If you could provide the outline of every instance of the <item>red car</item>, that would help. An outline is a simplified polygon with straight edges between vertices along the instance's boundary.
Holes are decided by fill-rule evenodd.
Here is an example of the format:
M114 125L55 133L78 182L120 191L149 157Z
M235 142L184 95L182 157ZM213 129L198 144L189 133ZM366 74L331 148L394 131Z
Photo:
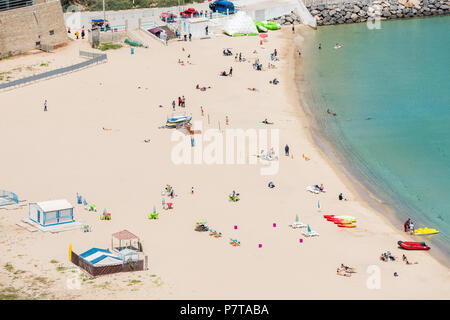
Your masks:
M174 14L166 12L162 12L160 16L160 19L165 22L174 22L174 18L175 19L178 17Z
M188 8L188 9L180 13L180 16L184 18L198 17L200 13L193 8Z

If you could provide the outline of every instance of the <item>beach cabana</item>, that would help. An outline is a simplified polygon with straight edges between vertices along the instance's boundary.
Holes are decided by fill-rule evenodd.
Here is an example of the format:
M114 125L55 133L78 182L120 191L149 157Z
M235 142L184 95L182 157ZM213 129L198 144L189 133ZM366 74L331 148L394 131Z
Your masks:
M74 208L65 198L60 200L54 200L32 203L29 204L29 219L34 222L44 227L65 224L74 222Z
M124 261L119 257L108 250L96 248L92 248L79 255L83 259L90 264L94 266L103 266L122 265Z
M125 249L130 249L136 251L140 251L139 248L141 247L139 242L139 238L135 235L127 230L123 230L121 231L113 234L112 237L111 242L111 246L112 250L119 252Z

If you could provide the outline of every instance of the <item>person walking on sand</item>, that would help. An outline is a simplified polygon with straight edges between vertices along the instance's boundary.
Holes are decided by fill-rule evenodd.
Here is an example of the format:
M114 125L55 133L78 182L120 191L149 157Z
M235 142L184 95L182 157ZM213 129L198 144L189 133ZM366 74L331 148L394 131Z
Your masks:
M230 67L229 74L229 76L232 76L232 73L233 69L234 68Z
M208 35L208 29L209 29L207 25L205 28L206 35Z
M178 106L180 107L182 103L181 97L178 97Z
M200 107L201 109L201 115L204 116L204 111L202 106Z
M75 32L76 39L79 39L79 32L77 32L79 31Z
M194 194L194 187L192 187L191 190L191 194Z
M320 50L322 46L321 47L321 43L319 43L318 49Z
M189 33L189 41L192 41L192 35L193 34Z
M45 100L44 105L44 112L48 111L47 110L47 100Z
M294 22L292 22L292 32L295 33L295 29Z
M185 98L183 94L182 99L182 106L184 109L185 105Z
M176 105L175 100L173 100L172 105L174 111L175 111L175 107Z
M286 143L285 150L285 155L288 156L289 156L289 147Z

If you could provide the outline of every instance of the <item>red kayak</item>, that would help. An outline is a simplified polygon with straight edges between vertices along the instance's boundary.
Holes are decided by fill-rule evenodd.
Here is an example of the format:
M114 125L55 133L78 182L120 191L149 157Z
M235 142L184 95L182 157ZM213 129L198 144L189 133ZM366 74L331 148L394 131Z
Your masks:
M403 248L407 250L428 250L431 248L424 243L426 242L412 242L398 241L398 245Z

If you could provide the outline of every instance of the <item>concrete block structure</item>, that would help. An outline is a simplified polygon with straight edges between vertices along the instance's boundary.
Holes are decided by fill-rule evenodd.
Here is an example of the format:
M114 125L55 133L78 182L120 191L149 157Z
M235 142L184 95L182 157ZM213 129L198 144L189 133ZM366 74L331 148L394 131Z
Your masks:
M65 43L68 39L60 0L4 0L0 7L0 57L14 55L29 51L36 48L40 48L41 45L50 46L56 46Z

